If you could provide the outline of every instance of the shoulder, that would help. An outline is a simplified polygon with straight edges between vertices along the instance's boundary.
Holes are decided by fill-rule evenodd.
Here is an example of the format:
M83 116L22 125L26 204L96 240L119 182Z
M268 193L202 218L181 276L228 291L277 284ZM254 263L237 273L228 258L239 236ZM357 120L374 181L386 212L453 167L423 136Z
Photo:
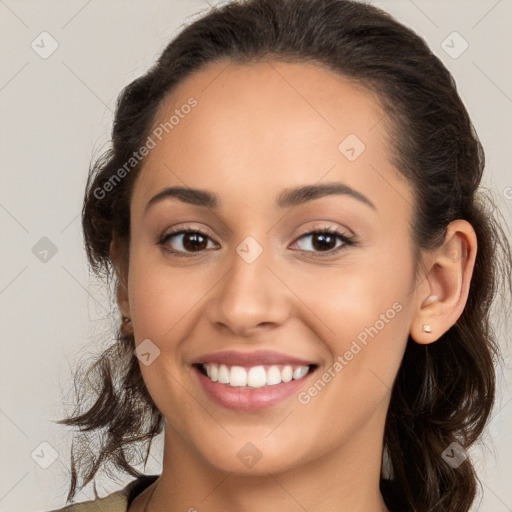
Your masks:
M103 512L126 512L129 504L134 500L137 495L141 493L158 478L159 475L142 475L129 483L123 488L102 498L98 498L94 500L80 503L72 504L59 509L53 510L47 512L98 512L99 509Z

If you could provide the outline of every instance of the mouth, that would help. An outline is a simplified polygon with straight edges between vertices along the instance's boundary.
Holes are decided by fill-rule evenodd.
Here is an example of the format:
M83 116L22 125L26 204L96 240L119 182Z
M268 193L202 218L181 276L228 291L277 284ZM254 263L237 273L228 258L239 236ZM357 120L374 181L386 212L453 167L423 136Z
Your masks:
M314 364L304 365L281 365L277 364L248 366L230 365L214 363L194 363L192 366L200 373L210 381L219 384L223 384L231 388L246 389L256 389L272 387L285 383L302 380L317 369L318 365Z
M241 412L258 412L282 404L292 405L290 400L313 379L319 367L317 362L270 350L260 350L249 352L231 351L214 352L201 355L191 362L192 372L204 394L212 403L223 408Z

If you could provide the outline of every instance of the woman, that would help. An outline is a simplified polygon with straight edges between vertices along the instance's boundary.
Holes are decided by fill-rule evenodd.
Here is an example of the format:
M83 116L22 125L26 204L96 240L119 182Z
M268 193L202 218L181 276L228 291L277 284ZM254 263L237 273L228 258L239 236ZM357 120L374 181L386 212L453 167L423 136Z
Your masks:
M83 382L95 400L61 423L81 427L73 451L69 500L107 463L138 477L125 488L101 500L62 509L143 512L186 510L431 511L468 511L476 492L476 475L466 450L478 439L490 414L495 392L494 359L498 350L488 314L500 277L510 287L511 251L479 188L484 164L483 150L449 72L417 35L377 8L347 0L252 0L224 5L188 26L168 45L152 69L124 89L115 114L112 149L91 169L82 216L88 258L95 271L114 278L122 322L117 343L104 353ZM163 474L142 477L132 466L133 443L147 442L164 429ZM97 452L88 453L87 431L103 432Z

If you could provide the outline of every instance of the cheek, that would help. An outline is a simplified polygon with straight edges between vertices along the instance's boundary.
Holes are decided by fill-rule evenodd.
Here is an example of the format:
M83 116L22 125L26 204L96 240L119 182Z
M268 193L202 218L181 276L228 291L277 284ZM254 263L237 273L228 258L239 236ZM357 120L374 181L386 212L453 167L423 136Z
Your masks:
M316 429L327 423L335 426L338 432L355 432L366 423L376 410L386 406L407 343L410 312L407 298L409 290L405 271L399 277L390 272L372 272L354 269L328 281L328 289L320 283L309 283L310 297L320 297L317 307L322 320L333 333L323 339L332 359L319 373L315 382L300 395L299 400L304 412L319 419L315 424L310 424L307 435L313 439L326 435Z
M165 258L157 247L137 248L135 244L130 256L130 266L128 286L131 316L137 341L147 338L154 339L157 345L161 339L172 337L179 340L175 334L171 334L172 330L179 331L179 327L186 323L182 320L197 307L205 297L207 288L204 284L212 278L206 279L212 270L200 265L192 266L182 266L166 264Z
M344 343L360 335L364 338L365 329L375 325L379 331L391 331L388 327L392 324L403 329L403 321L406 316L403 312L410 300L410 293L412 269L411 264L403 255L389 253L387 258L365 255L360 258L355 257L338 267L317 269L313 272L301 272L300 279L294 278L294 291L306 305L310 307L318 318L318 323L325 326L324 332L340 342L339 350L344 349ZM400 256L404 261L399 261Z
M411 316L410 295L413 264L402 244L379 252L369 251L346 266L330 272L328 276L317 275L315 280L309 276L301 282L301 293L308 298L320 320L328 329L322 329L322 333L329 332L323 339L332 358L324 372L332 392L323 393L313 406L319 415L328 410L340 415L340 421L348 421L342 417L344 408L339 405L340 396L344 405L354 411L354 425L363 419L357 415L363 415L373 410L384 400L391 389L403 356L408 337ZM358 406L363 403L367 404L366 409Z
M193 281L175 276L168 280L163 276L156 276L148 273L145 279L133 281L132 309L133 313L133 325L137 340L146 338L150 338L158 345L169 345L169 341L173 339L179 340L181 330L185 327L187 315L194 315L193 311L205 296L205 292L194 285L201 285L201 281Z

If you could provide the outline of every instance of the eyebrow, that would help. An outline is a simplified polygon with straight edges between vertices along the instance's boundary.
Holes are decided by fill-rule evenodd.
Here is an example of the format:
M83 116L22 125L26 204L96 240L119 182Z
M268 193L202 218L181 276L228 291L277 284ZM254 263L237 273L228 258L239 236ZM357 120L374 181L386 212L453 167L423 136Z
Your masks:
M375 205L365 196L347 185L337 182L324 184L314 185L308 185L284 190L278 197L276 203L279 208L285 208L300 205L319 198L332 195L345 195L353 198L370 207L376 211ZM219 196L206 190L197 189L186 187L167 187L150 199L145 208L144 214L155 204L167 199L175 199L188 204L205 207L211 209L218 209L221 204Z

